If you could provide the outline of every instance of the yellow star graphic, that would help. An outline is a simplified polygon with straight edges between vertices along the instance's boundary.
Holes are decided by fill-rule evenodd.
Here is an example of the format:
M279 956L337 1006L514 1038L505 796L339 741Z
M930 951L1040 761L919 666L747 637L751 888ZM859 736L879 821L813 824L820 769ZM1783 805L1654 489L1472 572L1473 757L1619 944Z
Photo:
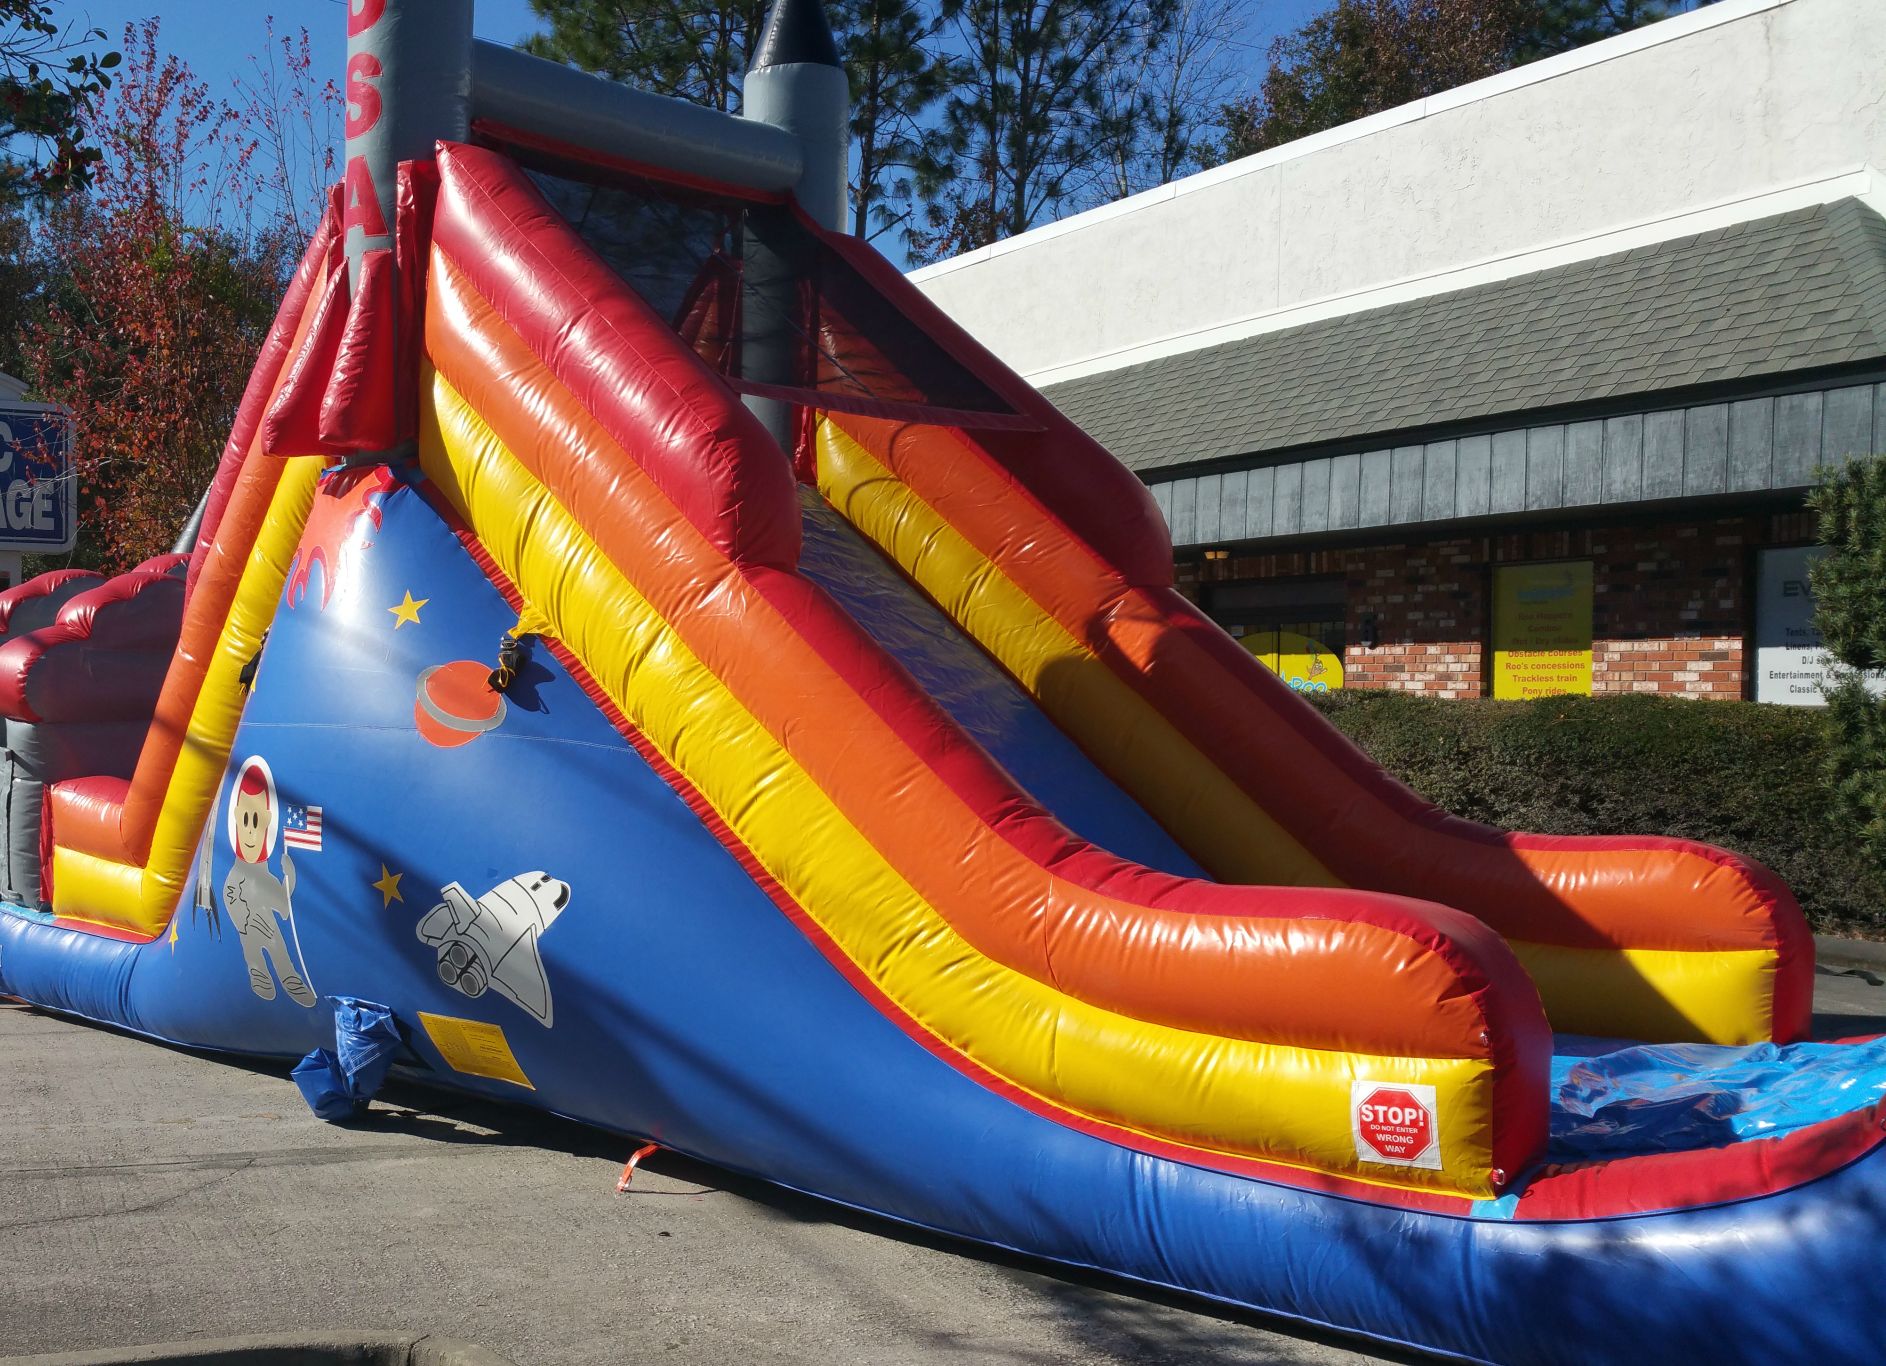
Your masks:
M404 901L399 888L403 874L390 872L383 862L381 868L381 878L370 885L380 892L383 898L383 909L388 908L395 901Z
M173 916L169 930L168 939L173 955L180 936L177 918Z
M410 591L405 590L402 602L386 609L396 617L395 630L406 624L420 624L419 610L429 602L429 598L415 600Z

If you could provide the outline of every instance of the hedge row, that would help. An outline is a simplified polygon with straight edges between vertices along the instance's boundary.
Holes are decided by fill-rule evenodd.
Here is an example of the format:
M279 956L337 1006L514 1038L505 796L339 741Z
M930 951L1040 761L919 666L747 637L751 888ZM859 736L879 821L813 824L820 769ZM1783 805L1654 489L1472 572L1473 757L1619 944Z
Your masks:
M1700 702L1636 695L1512 702L1429 700L1388 692L1344 691L1314 697L1319 709L1384 767L1449 812L1500 827L1555 834L1664 834L1695 839L1732 849L1771 867L1791 885L1818 932L1886 936L1886 872L1870 863L1832 808L1824 778L1829 728L1823 711L1735 702Z

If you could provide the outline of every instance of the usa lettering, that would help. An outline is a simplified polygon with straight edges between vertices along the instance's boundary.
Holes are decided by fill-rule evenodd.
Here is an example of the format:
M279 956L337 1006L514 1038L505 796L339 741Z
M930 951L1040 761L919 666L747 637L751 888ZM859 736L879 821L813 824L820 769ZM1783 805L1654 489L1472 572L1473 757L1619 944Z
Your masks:
M371 53L352 54L346 67L345 92L345 135L350 141L375 129L382 116L383 104L379 82L384 73L381 62ZM348 234L357 228L368 238L384 237L389 231L381 206L381 197L366 157L357 153L348 157L344 170L343 227ZM384 17L385 0L350 0L348 33L351 38L370 32Z

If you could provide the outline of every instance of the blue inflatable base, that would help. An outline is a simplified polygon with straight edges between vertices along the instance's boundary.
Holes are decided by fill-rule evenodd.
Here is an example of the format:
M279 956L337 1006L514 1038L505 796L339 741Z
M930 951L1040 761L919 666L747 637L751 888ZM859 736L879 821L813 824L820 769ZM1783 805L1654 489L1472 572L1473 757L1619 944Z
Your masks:
M0 990L68 1014L185 1045L292 1061L335 1042L331 1001L342 994L389 1006L411 1051L401 1076L558 1114L836 1203L944 1235L1396 1344L1495 1362L1874 1362L1886 1313L1886 1156L1878 1148L1840 1170L1774 1195L1711 1207L1557 1223L1432 1213L1212 1170L1122 1147L1025 1110L949 1066L877 1009L835 970L545 650L499 720L466 742L443 748L415 727L415 698L434 667L485 659L517 618L417 495L392 492L374 546L330 600L316 581L278 612L199 865L166 936L131 944L0 909ZM223 827L235 775L258 759L301 824L265 866L285 890L279 929L235 919L255 871L238 869ZM1172 862L1157 836L1108 798L1068 818ZM455 936L487 930L481 910L512 927L488 973L451 955ZM1583 1082L1598 1114L1634 1097L1622 1072ZM1047 745L1023 713L1003 711L1000 731ZM415 623L387 615L403 596L424 604Z

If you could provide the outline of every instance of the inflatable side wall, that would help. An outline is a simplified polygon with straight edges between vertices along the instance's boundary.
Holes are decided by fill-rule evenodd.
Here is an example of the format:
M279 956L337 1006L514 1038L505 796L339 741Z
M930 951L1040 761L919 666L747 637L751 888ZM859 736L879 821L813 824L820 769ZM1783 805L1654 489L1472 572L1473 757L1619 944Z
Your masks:
M328 1048L359 1001L394 1022L403 1077L559 1113L923 1228L1479 1360L1871 1360L1886 1289L1877 1274L1886 1101L1848 1089L1886 1047L1818 1043L1804 1072L1775 1050L1703 1047L1798 1038L1807 1028L1813 943L1785 887L1745 859L1677 839L1558 840L1500 833L1446 817L1385 776L1172 589L1170 548L1143 487L858 244L819 229L777 187L719 187L474 121L427 160L398 164L345 205L383 228L349 271L338 194L265 343L187 559L0 593L0 714L45 796L30 886L0 911L0 991L186 1045L287 1059ZM1761 1081L1709 1086L1683 1141L1598 1153L1564 1146L1566 1070L1631 1048L1551 1029L1691 1042L1664 1070L1752 1067ZM569 195L655 205L658 230L616 238ZM1731 1112L1771 1080L1805 1108L1770 1135ZM712 226L701 252L668 229L683 201ZM748 149L765 158L805 149L771 128ZM484 62L523 89L517 53Z
M323 461L313 454L287 460L272 458L262 450L261 421L308 337L315 303L340 260L337 218L331 210L296 271L239 409L238 417L206 506L204 526L189 565L180 635L130 778L99 774L59 781L49 791L45 898L58 916L109 934L149 939L168 926L181 900L216 791L222 780L245 698L239 676L258 654L310 507Z
M1772 872L1744 858L1689 841L1650 837L1569 838L1506 833L1446 815L1388 776L1173 589L1169 538L1142 484L952 323L902 277L853 240L826 234L825 243L1041 428L1033 433L986 432L828 412L815 430L816 477L824 494L1037 696L1049 713L1175 834L1214 876L1232 882L1352 886L1430 899L1466 910L1504 936L1537 984L1555 1028L1598 1035L1737 1043L1804 1038L1811 1011L1813 944L1793 896Z
M605 701L689 784L780 902L847 974L934 1049L1021 1102L1139 1145L1186 1145L1199 1160L1268 1159L1360 1176L1349 1116L1355 1078L1433 1087L1445 1114L1439 1166L1378 1173L1372 1179L1486 1194L1542 1142L1547 1034L1531 985L1496 935L1443 906L1348 890L1227 887L1154 873L1081 844L1036 806L827 596L797 574L800 510L788 465L737 399L590 252L511 163L493 152L443 148L425 333L431 372L421 465L504 577L596 681Z

